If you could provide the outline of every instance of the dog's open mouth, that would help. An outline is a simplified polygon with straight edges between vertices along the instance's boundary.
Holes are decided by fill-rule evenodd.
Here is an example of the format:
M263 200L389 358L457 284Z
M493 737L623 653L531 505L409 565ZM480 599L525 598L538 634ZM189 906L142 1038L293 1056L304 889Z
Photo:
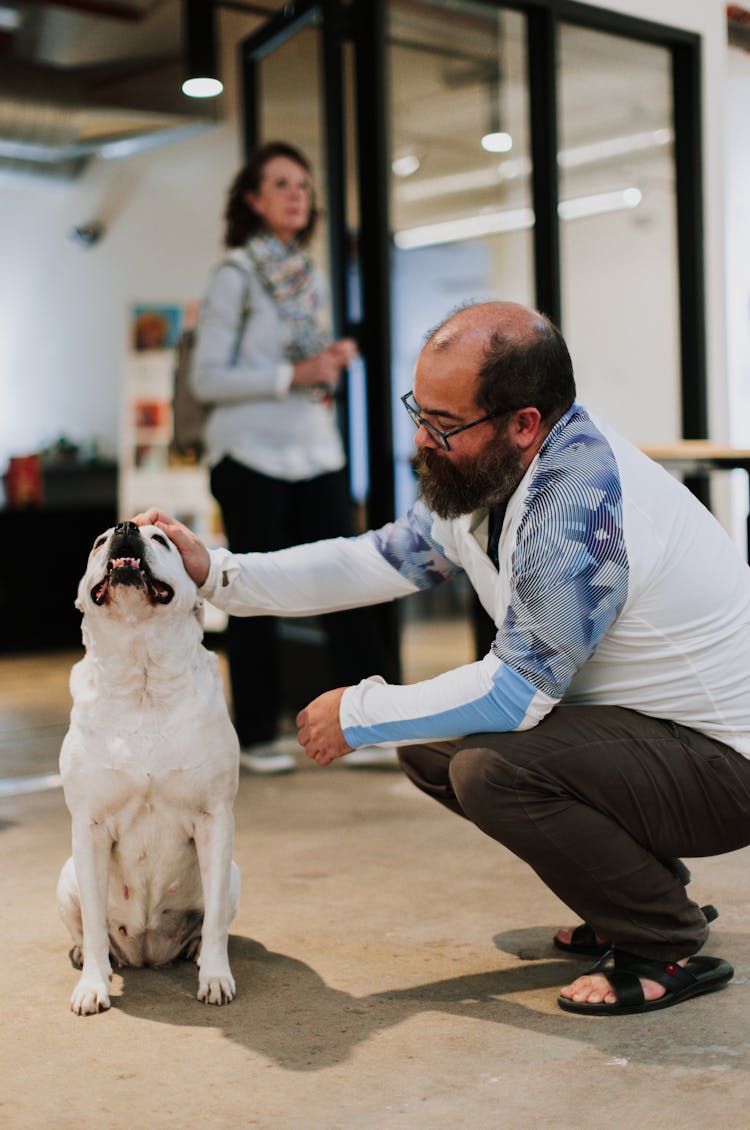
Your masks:
M138 557L123 556L110 558L104 575L91 591L92 600L98 607L107 603L112 589L120 585L142 589L152 603L168 604L174 596L174 590L169 584L153 576L147 564Z

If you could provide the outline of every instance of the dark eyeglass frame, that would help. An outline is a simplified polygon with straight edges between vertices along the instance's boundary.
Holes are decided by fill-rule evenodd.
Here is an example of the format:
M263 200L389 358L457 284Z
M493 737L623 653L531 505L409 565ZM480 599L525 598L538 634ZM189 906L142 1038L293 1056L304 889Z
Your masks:
M483 423L509 413L512 409L505 409L489 414L465 424L446 431L441 430L424 418L416 401L409 403L408 398L413 397L413 389L399 397L413 423L418 427L424 427L440 444L444 450L452 450L449 441L451 437Z

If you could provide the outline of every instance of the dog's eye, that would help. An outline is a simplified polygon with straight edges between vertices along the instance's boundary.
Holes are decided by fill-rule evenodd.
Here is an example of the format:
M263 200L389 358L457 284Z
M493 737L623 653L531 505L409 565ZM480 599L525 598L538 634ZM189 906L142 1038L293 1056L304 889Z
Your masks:
M105 543L107 539L107 535L102 535L96 539L93 546L93 551L99 548Z
M170 548L169 544L167 540L163 535L159 534L154 534L151 539L160 543L166 548Z

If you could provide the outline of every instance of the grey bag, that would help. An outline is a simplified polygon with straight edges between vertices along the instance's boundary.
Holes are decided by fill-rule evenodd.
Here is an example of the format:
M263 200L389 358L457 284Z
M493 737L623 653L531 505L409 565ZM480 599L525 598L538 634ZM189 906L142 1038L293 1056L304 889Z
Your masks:
M204 448L204 428L212 406L196 397L191 386L191 373L197 338L197 329L190 328L182 331L176 347L175 363L173 373L172 410L173 432L172 447L180 455L200 458ZM235 267L246 276L237 335L233 352L233 363L236 359L250 311L249 302L249 274L234 257L228 257L221 265L229 264Z

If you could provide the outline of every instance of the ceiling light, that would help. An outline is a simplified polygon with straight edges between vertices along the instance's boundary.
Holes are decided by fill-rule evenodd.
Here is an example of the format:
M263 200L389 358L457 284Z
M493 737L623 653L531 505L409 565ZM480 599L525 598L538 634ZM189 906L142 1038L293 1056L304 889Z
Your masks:
M532 208L518 208L479 214L398 231L394 235L394 242L399 249L409 249L455 242L490 235L525 230L533 227L535 220ZM561 201L558 206L558 214L562 220L572 220L637 207L641 202L643 193L636 187L632 186L624 189Z
M393 159L392 164L392 170L395 175L401 178L405 178L412 175L420 169L421 162L418 156L412 153L407 153Z
M489 152L497 153L498 152L502 153L510 151L512 147L512 138L508 133L501 131L494 131L486 134L482 137L481 142L482 148Z
M223 92L223 85L220 80L212 77L192 77L184 81L182 85L182 90L185 95L196 98L206 98L215 97Z
M409 203L476 190L495 187L501 183L529 175L532 167L530 159L526 156L509 158L490 168L486 167L433 177L397 186L399 202ZM558 160L561 167L565 169L580 167L625 155L656 150L670 145L673 141L673 132L669 129L659 129L606 140L601 143L596 143L560 150Z
M565 220L581 218L615 211L636 208L641 202L643 193L636 187L630 187L625 189L574 198L559 203L558 210L560 217Z
M212 98L222 93L223 85L218 75L214 20L215 10L212 0L184 0L183 11L183 19L186 78L182 85L182 92L191 98Z
M13 32L18 30L21 24L21 14L17 9L0 5L0 30Z

